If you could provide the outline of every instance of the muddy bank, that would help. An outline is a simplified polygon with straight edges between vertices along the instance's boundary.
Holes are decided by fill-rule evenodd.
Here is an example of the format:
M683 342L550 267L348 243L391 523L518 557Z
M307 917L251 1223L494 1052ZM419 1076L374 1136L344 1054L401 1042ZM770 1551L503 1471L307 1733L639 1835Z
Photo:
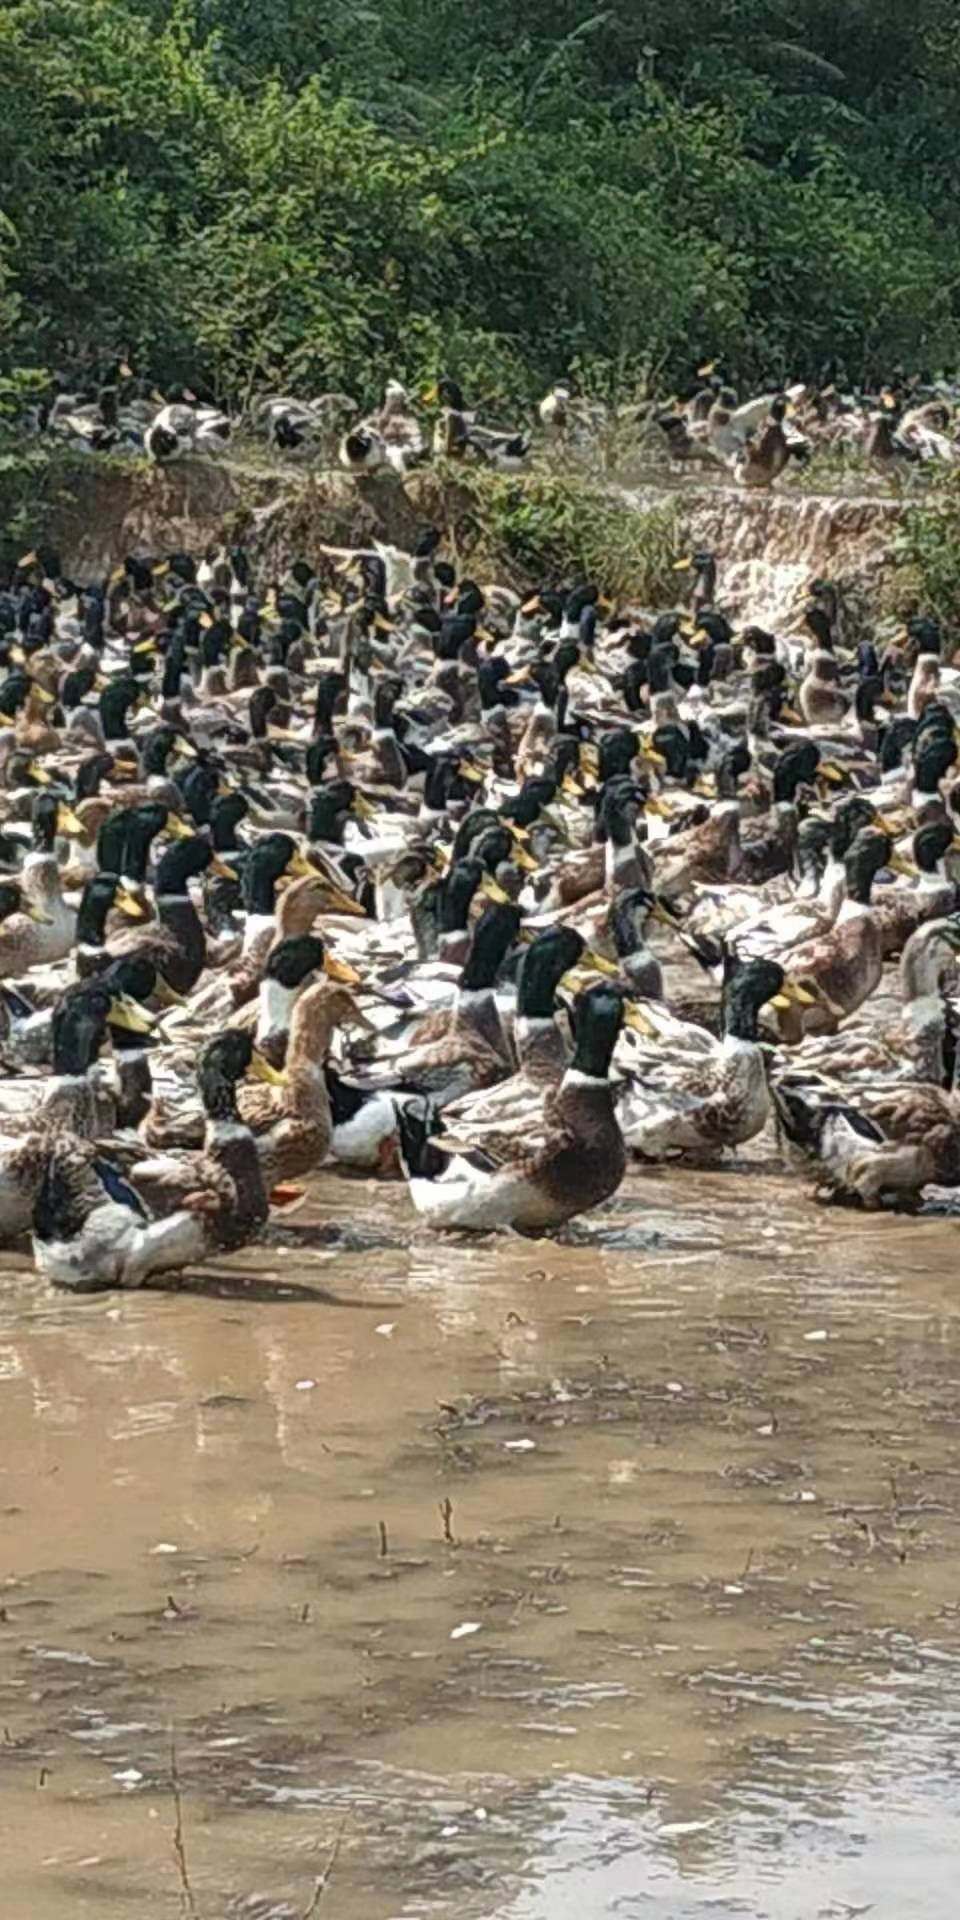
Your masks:
M69 569L81 575L103 573L125 552L157 552L181 546L194 551L217 539L241 540L273 567L320 543L361 545L371 534L407 546L426 520L455 529L462 561L469 563L474 516L469 495L427 470L410 476L403 486L391 480L356 481L336 471L312 475L237 457L228 461L185 461L166 469L116 461L84 460L67 475L68 498L55 515L52 532ZM639 511L679 507L678 536L686 543L713 548L722 559L722 599L732 612L760 621L783 617L803 583L820 574L874 597L890 558L891 542L904 513L902 502L880 495L752 494L717 483L672 483L640 473L617 491Z

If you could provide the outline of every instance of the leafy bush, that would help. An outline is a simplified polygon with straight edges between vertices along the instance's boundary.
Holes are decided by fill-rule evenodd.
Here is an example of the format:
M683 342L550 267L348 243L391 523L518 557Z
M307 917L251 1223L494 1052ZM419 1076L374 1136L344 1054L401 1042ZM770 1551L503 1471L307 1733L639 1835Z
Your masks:
M894 543L893 565L887 584L887 596L892 610L906 618L915 613L932 613L960 638L960 475L953 475L928 501L908 508Z
M485 470L441 466L418 478L417 497L425 515L452 533L462 562L472 571L531 585L593 581L613 601L660 605L677 590L672 565L682 543L679 512L671 506L640 510L615 492L575 474L541 470L518 476L495 475Z
M15 0L0 10L0 163L6 220L0 229L1 371L38 365L69 383L100 380L127 360L151 382L208 382L231 406L274 382L305 392L336 385L369 402L389 372L413 382L446 368L495 411L528 404L546 382L577 366L592 388L622 397L653 382L674 384L708 353L746 381L815 372L827 361L858 379L904 363L940 367L959 359L960 194L954 133L960 99L960 32L955 0L796 0L788 15L776 0L627 0L591 9L571 0L489 0L470 8L452 0L118 0Z

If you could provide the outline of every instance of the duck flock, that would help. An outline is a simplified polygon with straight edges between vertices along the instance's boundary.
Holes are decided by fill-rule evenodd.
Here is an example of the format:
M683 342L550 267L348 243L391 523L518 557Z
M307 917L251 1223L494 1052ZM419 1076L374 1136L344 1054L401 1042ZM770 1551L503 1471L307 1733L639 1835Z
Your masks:
M464 577L433 526L407 552L387 545L293 559L279 578L238 547L126 556L106 580L69 580L57 553L40 545L0 578L0 1235L9 1246L28 1235L39 1272L58 1287L131 1287L245 1244L302 1197L315 1170L402 1182L423 1228L548 1233L612 1198L624 1177L673 1160L715 1164L774 1124L782 1155L819 1194L864 1207L918 1208L960 1184L954 971L960 946L960 782L956 781L960 678L936 621L920 616L884 647L848 628L842 594L815 580L780 633L733 623L723 611L723 561L708 551L678 558L673 609L610 606L599 582L550 583L529 594Z
M413 400L402 382L389 380L380 407L368 412L349 394L332 390L310 399L265 393L236 417L219 406L212 392L177 386L162 394L123 363L104 383L69 391L63 382L30 411L27 428L74 451L142 455L162 465L189 456L222 454L236 438L265 441L282 456L340 467L354 474L405 474L432 457L470 461L504 472L521 471L543 446L587 454L614 433L619 455L698 465L750 488L769 488L796 462L805 463L816 453L839 453L862 459L890 475L928 472L960 465L960 385L945 379L895 378L872 391L836 380L795 384L742 399L714 366L702 367L689 383L687 397L663 396L611 410L591 402L570 383L559 382L542 398L530 423L509 425L480 418L485 409L469 404L458 381L444 375Z

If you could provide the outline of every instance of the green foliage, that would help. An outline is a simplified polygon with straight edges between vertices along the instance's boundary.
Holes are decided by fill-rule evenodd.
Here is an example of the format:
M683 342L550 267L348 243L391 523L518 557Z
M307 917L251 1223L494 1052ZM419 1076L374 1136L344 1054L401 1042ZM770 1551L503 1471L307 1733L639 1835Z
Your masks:
M525 404L549 380L577 366L597 391L622 396L654 379L673 384L709 353L745 380L815 371L829 359L857 378L903 363L940 367L957 361L960 273L960 189L954 155L960 92L960 32L954 0L792 0L614 0L481 0L164 0L15 0L0 10L0 162L6 220L0 231L0 367L44 366L70 382L101 379L124 358L157 382L208 380L231 406L274 382L306 392L337 385L369 401L388 372L414 381L447 368L489 406Z
M678 511L671 506L642 511L609 489L578 474L539 470L520 476L493 475L487 469L438 466L429 483L436 496L427 503L438 525L452 528L462 561L474 572L484 569L523 583L595 581L612 601L656 605L672 595L676 583L671 567L682 541Z
M932 613L956 634L960 629L960 475L953 475L928 501L907 509L893 549L893 565L887 584L887 597L891 610L905 618L917 613Z

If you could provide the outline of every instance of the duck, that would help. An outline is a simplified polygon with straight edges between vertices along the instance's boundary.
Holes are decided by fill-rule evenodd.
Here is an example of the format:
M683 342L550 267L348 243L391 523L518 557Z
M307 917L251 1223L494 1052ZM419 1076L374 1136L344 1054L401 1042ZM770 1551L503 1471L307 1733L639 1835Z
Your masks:
M335 1125L326 1067L331 1040L337 1029L348 1024L368 1031L374 1031L349 990L322 979L305 988L293 1009L282 1086L254 1085L241 1091L239 1106L242 1119L254 1132L264 1179L269 1190L303 1178L319 1168L331 1153Z
M108 1018L129 1019L146 1031L149 1025L135 1009L127 1010L101 983L83 983L64 996L53 1021L52 1074L42 1084L41 1100L31 1111L5 1109L0 1091L0 1239L8 1245L29 1230L34 1203L40 1190L51 1140L61 1133L78 1141L96 1134L99 1117L92 1072L107 1035Z
M779 395L773 399L766 420L755 435L749 438L743 451L735 456L733 464L734 477L742 487L754 489L772 487L785 470L791 456L791 446L784 429L788 406L785 396Z
M758 1034L758 1016L763 1005L813 1004L813 994L792 979L776 961L761 958L742 960L727 954L721 1006L722 1039L718 1040L701 1027L680 1029L657 1012L656 1003L638 1003L639 1027L655 1045L640 1049L640 1067L628 1070L618 1091L617 1112L627 1149L648 1161L683 1155L712 1156L726 1148L735 1148L754 1138L767 1122L771 1112L766 1063Z
M578 1215L602 1205L616 1193L626 1169L626 1152L616 1114L610 1069L615 1044L630 1010L611 983L584 991L577 1001L573 1054L557 1088L549 1092L534 1118L528 1110L495 1130L484 1129L476 1145L469 1126L462 1123L456 1133L434 1132L440 1115L427 1102L408 1104L400 1114L400 1157L409 1197L420 1222L436 1230L490 1231L508 1229L533 1236L557 1231Z
M872 883L881 868L900 865L889 836L876 827L862 828L845 855L846 895L832 928L789 949L790 975L810 991L814 1004L795 1002L785 1010L779 1026L782 1039L796 1041L804 1031L835 1031L840 1020L857 1009L877 989L882 973L882 944L879 926L871 910Z
M108 950L112 960L127 954L147 957L171 990L182 996L189 996L207 965L207 945L205 929L188 891L188 883L211 869L225 871L225 863L219 862L209 842L192 835L178 840L163 853L157 865L154 882L157 918L144 927L133 927L111 939Z
M720 800L709 810L706 820L659 843L655 856L653 869L656 891L672 902L695 885L723 885L736 879L744 863L740 835L740 806L736 800Z
M821 761L821 750L815 741L807 739L792 743L781 752L774 769L771 813L743 822L740 835L742 858L737 878L742 883L760 885L792 869L796 856L800 819L798 796L801 787L813 788Z
M547 1094L559 1086L567 1065L568 1048L557 1021L557 992L564 980L583 964L589 965L593 958L575 927L560 925L543 930L523 949L517 972L517 997L512 1036L518 1063L516 1071L490 1088L472 1091L444 1107L444 1125L456 1133L466 1121L473 1139L488 1126L498 1131L528 1108L541 1106Z
M900 1009L885 1018L870 1006L831 1034L806 1036L799 1045L783 1051L777 1060L781 1071L825 1079L842 1089L863 1080L912 1079L942 1086L952 1079L950 1014L944 991L944 975L954 970L960 948L960 915L923 922L904 944L899 963Z
M954 1186L960 1183L960 1111L949 1094L928 1084L897 1084L879 1091L860 1089L852 1096L818 1084L797 1084L789 1076L773 1084L773 1095L788 1165L807 1171L818 1195L870 1210L915 1208L926 1185Z
M504 1079L515 1065L511 1044L503 1027L495 993L495 980L508 950L518 937L521 921L520 909L509 901L490 904L475 925L469 957L460 974L451 1011L430 1016L405 1034L389 1055L381 1049L370 1071L354 1076L362 1087L426 1093L438 1104Z
M0 923L0 979L20 978L34 968L54 965L70 955L76 937L76 913L64 897L59 867L54 848L54 836L65 815L60 802L44 793L37 798L34 815L34 850L25 857L22 870L23 908Z
M423 457L425 443L422 427L413 413L407 388L397 379L389 379L386 385L383 403L379 411L350 430L341 444L341 463L354 471L375 471L384 464L402 477Z
M37 1272L52 1286L73 1291L140 1288L152 1277L202 1263L214 1252L229 1252L250 1242L269 1218L269 1202L252 1133L239 1121L236 1086L246 1072L259 1070L251 1035L234 1029L207 1042L198 1058L197 1077L206 1116L206 1139L203 1154L185 1158L173 1168L142 1161L133 1180L95 1145L67 1132L48 1144L32 1212L32 1251ZM153 1214L143 1198L146 1188L161 1205Z
M797 702L805 724L812 732L827 727L836 727L846 719L849 707L848 696L841 683L840 669L833 653L819 648L810 652L807 658L804 674L798 690Z
M807 886L785 901L764 902L758 907L749 895L733 893L727 915L690 916L691 930L724 934L743 957L782 957L803 942L831 930L842 907L847 881L846 856L858 832L878 821L876 809L867 797L853 794L839 803L831 820L808 818L798 836L798 855L808 859ZM815 866L810 854L825 845L827 854L814 892Z
M945 869L946 855L960 850L960 842L949 820L932 820L916 830L910 838L906 855L898 848L898 855L907 869L912 865L916 878L911 884L887 889L872 911L880 934L882 956L885 961L897 956L923 921L941 919L952 914L957 904L955 886Z

